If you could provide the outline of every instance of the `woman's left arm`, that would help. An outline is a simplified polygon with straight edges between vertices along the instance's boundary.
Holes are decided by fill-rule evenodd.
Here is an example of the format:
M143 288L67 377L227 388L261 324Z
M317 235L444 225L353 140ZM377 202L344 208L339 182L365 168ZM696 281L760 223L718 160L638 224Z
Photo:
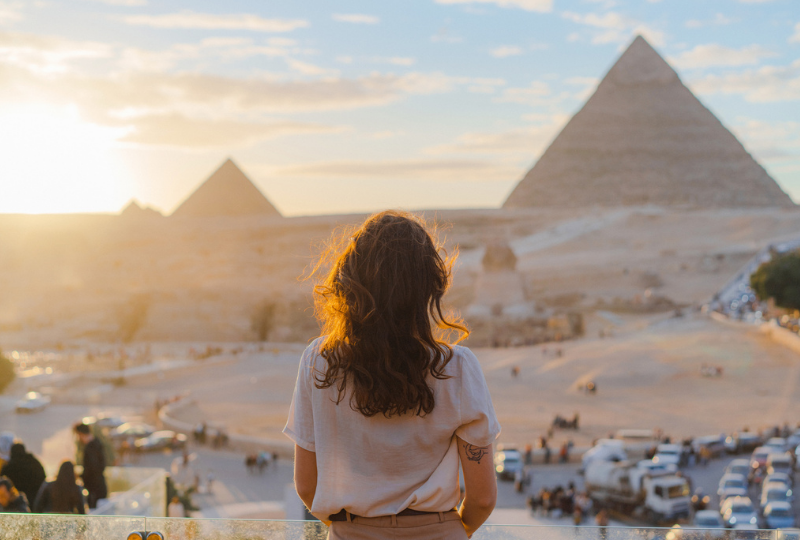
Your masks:
M316 453L306 450L298 445L295 445L294 476L295 487L299 496L307 508L310 510L315 496L317 484L317 476Z

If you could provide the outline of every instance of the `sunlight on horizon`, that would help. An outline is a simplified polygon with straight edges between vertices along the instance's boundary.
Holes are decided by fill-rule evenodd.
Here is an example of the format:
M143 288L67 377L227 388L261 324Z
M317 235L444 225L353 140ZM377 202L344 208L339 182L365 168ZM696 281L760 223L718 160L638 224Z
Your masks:
M5 153L4 166L8 180L3 187L3 196L0 200L0 213L22 213L31 214L54 213L107 212L121 208L129 197L132 181L121 160L113 154L116 141L126 130L95 125L82 120L74 107L59 107L38 103L28 103L0 109L0 124L4 127L0 140Z

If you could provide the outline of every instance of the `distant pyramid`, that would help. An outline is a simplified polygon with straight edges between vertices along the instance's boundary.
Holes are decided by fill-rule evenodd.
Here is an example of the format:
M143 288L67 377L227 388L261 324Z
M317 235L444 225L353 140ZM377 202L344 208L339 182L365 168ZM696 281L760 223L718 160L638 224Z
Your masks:
M151 207L143 207L133 198L120 213L121 217L128 220L145 218L146 219L154 217L164 217L161 213Z
M568 123L533 167L518 184L503 205L507 208L554 206L559 207L613 206L652 204L664 206L681 205L700 207L793 207L791 199L752 157L735 137L682 83L676 73L641 36L637 36L600 83L594 94Z
M189 196L171 215L178 217L209 217L226 216L265 215L280 216L280 214L270 202L235 164L228 158L212 175Z

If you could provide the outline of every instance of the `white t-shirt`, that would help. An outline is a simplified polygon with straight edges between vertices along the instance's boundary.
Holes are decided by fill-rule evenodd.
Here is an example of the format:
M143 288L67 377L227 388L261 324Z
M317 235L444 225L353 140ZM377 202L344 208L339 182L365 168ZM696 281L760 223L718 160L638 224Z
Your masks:
M500 430L486 382L477 359L467 347L454 346L452 358L443 371L448 379L429 378L428 383L434 391L435 406L431 413L422 417L411 414L386 418L380 414L368 418L350 407L349 394L336 406L337 390L335 386L324 389L316 388L313 370L324 374L326 362L319 354L320 337L307 348L301 358L298 376L287 424L283 431L297 445L316 454L317 470L317 485L311 513L322 520L344 509L355 515L372 517L396 514L407 508L422 511L448 511L455 507L459 498L459 460L456 436L475 446L492 445Z
M181 502L171 502L168 506L168 517L173 518L182 518L186 517L185 512L185 508Z

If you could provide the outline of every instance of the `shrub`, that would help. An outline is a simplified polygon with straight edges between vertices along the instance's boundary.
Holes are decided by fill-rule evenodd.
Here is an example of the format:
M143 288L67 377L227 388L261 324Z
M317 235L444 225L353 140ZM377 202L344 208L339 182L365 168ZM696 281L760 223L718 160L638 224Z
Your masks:
M0 394L12 383L15 378L16 374L15 374L13 362L3 355L1 350L0 353Z
M776 255L769 261L761 265L750 277L750 283L753 290L761 301L773 298L777 306L788 309L800 309L800 250Z

